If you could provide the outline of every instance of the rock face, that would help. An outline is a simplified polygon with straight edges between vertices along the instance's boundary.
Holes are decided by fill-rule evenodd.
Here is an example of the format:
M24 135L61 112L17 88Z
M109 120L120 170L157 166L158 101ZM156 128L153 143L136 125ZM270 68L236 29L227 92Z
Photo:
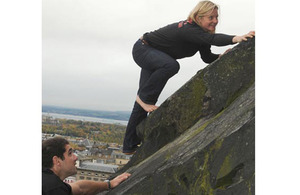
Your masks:
M143 139L143 143L131 160L120 172L126 171L132 173L132 177L107 194L172 194L221 195L234 194L238 195L255 194L255 172L255 39L249 39L247 42L243 42L235 47L231 51L200 71L168 99L155 111L146 118L138 127L138 135Z

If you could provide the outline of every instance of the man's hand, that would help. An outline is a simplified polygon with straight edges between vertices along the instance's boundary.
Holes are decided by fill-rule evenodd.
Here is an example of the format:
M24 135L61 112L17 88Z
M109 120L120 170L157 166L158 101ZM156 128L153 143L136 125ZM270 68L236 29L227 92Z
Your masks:
M128 177L132 175L128 173L124 173L116 177L110 181L111 184L111 188L115 188L117 186L122 182L128 178Z

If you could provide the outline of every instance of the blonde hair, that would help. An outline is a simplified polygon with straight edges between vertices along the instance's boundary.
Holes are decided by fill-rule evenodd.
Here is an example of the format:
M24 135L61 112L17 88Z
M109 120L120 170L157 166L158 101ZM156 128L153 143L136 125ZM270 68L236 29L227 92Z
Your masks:
M188 17L188 20L192 20L199 25L196 19L197 17L201 17L209 14L213 12L214 9L218 9L218 5L210 1L200 1L196 6L190 13Z

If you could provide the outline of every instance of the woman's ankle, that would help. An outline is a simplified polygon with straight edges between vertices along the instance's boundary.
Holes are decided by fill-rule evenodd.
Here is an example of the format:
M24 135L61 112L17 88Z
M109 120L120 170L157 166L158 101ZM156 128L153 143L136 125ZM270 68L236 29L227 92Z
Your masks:
M159 106L144 103L140 98L137 94L136 101L146 112L151 112L157 109L158 107Z

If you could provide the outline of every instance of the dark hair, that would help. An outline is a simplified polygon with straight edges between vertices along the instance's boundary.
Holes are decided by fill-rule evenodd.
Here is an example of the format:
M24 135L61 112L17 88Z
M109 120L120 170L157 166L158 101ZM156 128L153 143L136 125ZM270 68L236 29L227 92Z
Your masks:
M64 156L63 155L65 151L65 146L70 143L65 139L61 137L54 137L56 138L51 138L42 142L42 167L45 168L52 168L53 166L53 162L52 160L55 155L63 160L64 160Z

